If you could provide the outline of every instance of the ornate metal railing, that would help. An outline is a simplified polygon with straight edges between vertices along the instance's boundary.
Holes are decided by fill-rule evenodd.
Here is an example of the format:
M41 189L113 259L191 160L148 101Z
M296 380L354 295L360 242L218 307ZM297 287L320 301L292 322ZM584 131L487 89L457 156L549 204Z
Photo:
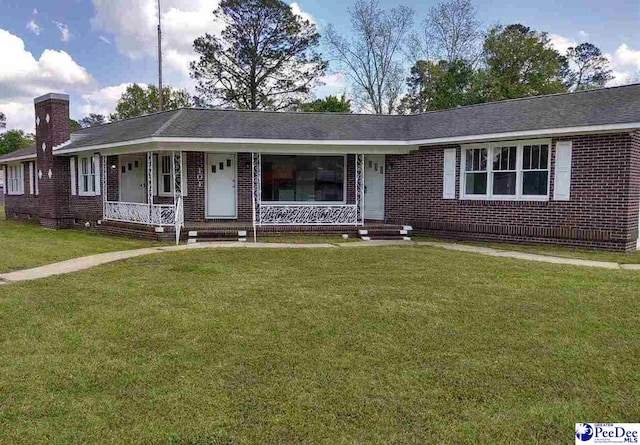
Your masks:
M182 197L180 196L177 201L174 221L175 231L176 245L179 245L180 235L181 230L184 223L184 214L182 201Z
M261 225L353 225L358 223L358 205L266 205L262 204L259 208L259 219Z
M355 154L355 200L354 204L328 205L309 203L282 205L262 202L261 155L257 152L252 154L252 162L253 180L252 187L253 199L252 206L254 225L254 234L256 226L275 225L364 225L364 154Z
M169 205L159 205L155 204L151 206L145 203L136 203L107 201L105 205L105 213L104 218L109 220L138 223L162 226L170 226L176 224L176 208L173 204Z

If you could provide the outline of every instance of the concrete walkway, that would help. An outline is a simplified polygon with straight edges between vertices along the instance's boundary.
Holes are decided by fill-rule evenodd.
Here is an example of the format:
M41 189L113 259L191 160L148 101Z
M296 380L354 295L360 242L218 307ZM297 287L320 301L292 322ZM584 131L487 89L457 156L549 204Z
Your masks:
M426 246L490 256L558 264L609 269L615 269L640 270L640 264L625 264L558 257L497 249L452 243L431 242L393 241L374 241L363 242L352 242L332 244L327 243L311 244L289 243L274 243L206 242L187 245L157 247L106 253L77 258L30 269L0 274L0 284L33 280L80 271L101 265L130 258L153 254L198 249L225 248L258 248L287 249L330 248L354 248L384 246Z

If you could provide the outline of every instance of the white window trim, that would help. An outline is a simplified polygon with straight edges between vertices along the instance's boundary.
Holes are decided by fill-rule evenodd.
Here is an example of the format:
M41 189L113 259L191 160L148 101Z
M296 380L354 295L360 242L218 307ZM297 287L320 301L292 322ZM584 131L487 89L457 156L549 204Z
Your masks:
M28 163L29 169L29 194L34 196L35 192L35 188L34 171L35 173L34 164L35 164L33 161Z
M343 172L344 176L343 181L343 200L339 201L264 201L260 195L260 204L267 206L307 206L311 205L316 206L326 206L347 205L348 184L347 155L335 154L301 154L296 156L309 156L313 157L318 156L330 156L334 157L343 156ZM265 155L279 155L279 153L265 153Z
M506 141L500 141L488 143L484 143L466 144L461 147L460 192L460 200L497 201L550 201L552 143L551 139L536 139L534 140ZM540 145L542 144L548 145L548 161L546 170L526 170L527 172L532 171L547 171L547 195L522 195L523 177L523 147L526 145ZM493 195L493 149L516 145L516 195ZM466 189L466 150L473 149L480 149L482 148L487 149L487 194L483 195L467 195Z
M6 176L5 183L8 195L16 196L19 195L24 195L24 164L20 163L15 164L9 164L6 170L7 174Z
M39 196L39 176L38 172L39 172L38 168L38 164L36 160L34 163L34 171L35 191L35 195L38 196Z
M163 175L161 171L162 161L162 157L168 156L170 159L170 165L173 170L173 154L165 152L161 152L153 155L153 170L154 192L155 196L164 197L173 197L175 184L172 171L170 172L171 180L171 188L170 192L164 192L161 186L161 182ZM182 192L183 196L188 196L187 158L184 151L181 157L182 161L181 169L182 177Z
M83 176L82 169L83 160L86 159L89 166L89 171L90 173L92 166L95 170L94 155L90 155L88 156L84 156L78 157L77 167L78 171L78 196L96 196L97 194L95 188L96 179L97 171L94 170L93 174L91 173ZM84 176L88 176L89 180L88 184L93 184L94 190L84 190Z
M172 155L164 153L159 153L157 157L156 169L156 174L157 196L166 197L173 197L174 191L174 182L172 169L173 165L172 160ZM169 173L162 173L163 159L165 158L169 158ZM163 191L164 180L164 176L169 176L170 180L170 191Z

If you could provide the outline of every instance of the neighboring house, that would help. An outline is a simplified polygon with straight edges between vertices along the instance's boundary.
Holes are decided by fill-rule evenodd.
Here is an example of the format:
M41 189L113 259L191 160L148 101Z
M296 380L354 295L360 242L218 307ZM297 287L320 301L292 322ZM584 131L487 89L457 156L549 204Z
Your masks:
M67 95L51 94L35 99L36 148L22 150L0 158L7 171L6 210L8 218L30 218L51 229L99 222L99 231L140 236L173 236L175 228L219 234L255 229L260 232L289 231L375 232L385 225L412 226L416 232L448 237L502 241L551 243L622 250L635 249L638 245L640 187L640 84L622 87L498 102L408 116L236 111L181 109L69 132L69 103Z

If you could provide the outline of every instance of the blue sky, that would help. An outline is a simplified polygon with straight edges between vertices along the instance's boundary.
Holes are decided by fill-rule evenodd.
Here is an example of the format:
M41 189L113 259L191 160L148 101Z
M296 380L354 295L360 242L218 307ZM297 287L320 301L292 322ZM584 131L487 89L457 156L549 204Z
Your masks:
M0 111L7 113L9 126L31 131L33 126L32 97L51 91L68 92L72 101L72 117L80 118L91 112L106 113L113 111L117 99L129 82L156 83L155 36L155 0L0 0L0 61ZM475 0L480 20L486 25L520 23L548 32L559 51L582 41L593 42L609 56L619 84L635 78L640 70L640 0L541 0L533 1ZM217 0L163 0L165 68L167 80L172 85L186 88L193 92L193 84L188 74L188 62L195 57L190 47L194 38L206 32L216 32L220 27L213 22L211 12L217 5ZM353 0L298 0L292 3L294 11L312 19L321 28L330 23L347 34L349 26L347 10ZM404 4L416 10L415 18L418 23L435 2L430 0L409 0L403 1L379 0L383 8ZM326 85L315 92L318 96L349 91L344 76L337 73L326 77Z

